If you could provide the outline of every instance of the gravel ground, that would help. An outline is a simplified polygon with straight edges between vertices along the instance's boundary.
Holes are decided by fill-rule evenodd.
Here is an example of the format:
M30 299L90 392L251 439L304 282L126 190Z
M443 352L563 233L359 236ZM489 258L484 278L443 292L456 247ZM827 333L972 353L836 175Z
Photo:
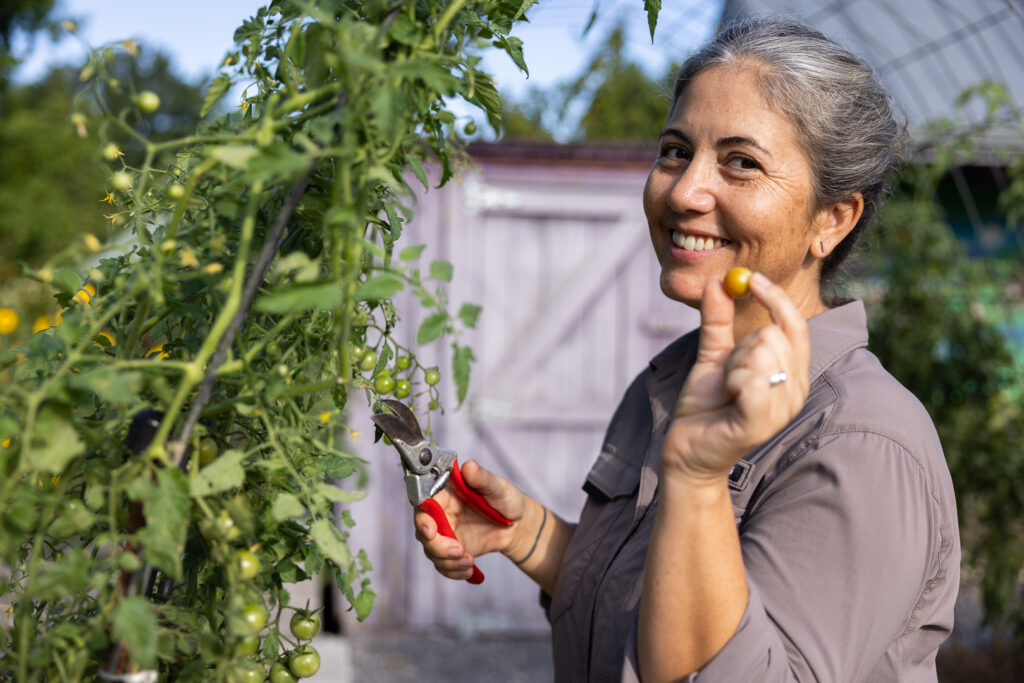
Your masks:
M317 639L315 645L320 653L322 661L320 672L311 680L320 683L415 683L439 681L446 683L481 683L495 681L510 683L543 683L554 680L549 637L479 636L469 641L452 636L405 632L392 634L363 635L347 638L324 636Z

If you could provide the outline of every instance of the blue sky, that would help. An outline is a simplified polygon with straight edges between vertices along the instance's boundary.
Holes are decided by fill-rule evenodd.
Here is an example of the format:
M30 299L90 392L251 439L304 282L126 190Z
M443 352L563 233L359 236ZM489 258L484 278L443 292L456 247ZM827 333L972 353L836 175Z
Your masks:
M513 32L525 42L525 55L530 71L529 81L500 53L489 56L484 66L497 80L503 91L518 96L531 84L546 86L566 80L579 72L596 46L619 17L627 21L629 53L653 73L660 73L670 61L677 61L710 35L720 14L721 0L671 0L663 7L654 45L652 47L641 0L598 0L599 19L585 39L580 37L596 0L543 0L528 13L529 23L522 25ZM232 45L234 29L264 3L234 0L177 0L173 2L145 0L63 0L55 16L74 18L81 24L78 37L66 37L55 45L44 37L37 38L31 53L16 75L21 80L30 80L42 74L51 63L82 64L85 53L83 42L93 46L131 38L139 41L145 50L159 48L171 54L180 76L193 80L212 75Z

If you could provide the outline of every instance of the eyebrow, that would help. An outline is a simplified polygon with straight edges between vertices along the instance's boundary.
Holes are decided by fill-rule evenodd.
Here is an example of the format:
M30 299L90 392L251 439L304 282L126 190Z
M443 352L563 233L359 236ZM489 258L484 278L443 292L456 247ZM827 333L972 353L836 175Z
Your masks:
M716 147L736 145L744 145L749 146L763 153L769 157L773 157L771 153L753 139L742 136L730 136L717 140ZM690 138L678 129L669 127L662 131L661 138L670 135L679 138L687 142L691 142Z

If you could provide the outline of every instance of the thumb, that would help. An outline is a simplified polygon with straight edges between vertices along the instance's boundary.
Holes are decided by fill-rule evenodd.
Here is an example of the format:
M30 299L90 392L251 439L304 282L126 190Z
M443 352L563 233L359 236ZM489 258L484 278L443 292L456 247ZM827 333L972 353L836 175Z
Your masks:
M492 499L504 493L504 480L483 467L473 460L469 460L462 464L461 471L466 484L486 498Z
M698 362L720 359L723 354L729 354L735 346L733 327L735 315L735 306L733 300L725 290L721 281L713 279L705 286L700 310L701 316L700 335L698 351Z

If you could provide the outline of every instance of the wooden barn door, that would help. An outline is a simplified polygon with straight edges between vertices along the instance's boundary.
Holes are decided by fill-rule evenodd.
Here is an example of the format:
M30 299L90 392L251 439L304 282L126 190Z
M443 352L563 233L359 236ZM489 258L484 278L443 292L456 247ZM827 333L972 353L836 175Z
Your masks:
M581 484L598 453L607 422L628 383L665 344L696 325L696 313L663 297L658 286L658 269L640 204L645 169L638 167L480 163L480 170L441 191L432 190L420 199L409 237L432 246L425 258L447 258L456 266L450 297L455 307L466 300L484 307L476 329L465 339L476 355L469 397L457 411L453 396L445 401L450 411L434 421L435 440L458 451L462 462L471 458L507 478L569 522L576 520L584 500ZM488 579L479 587L437 577L414 541L394 450L360 445L361 453L370 461L371 491L367 500L354 505L353 545L366 548L374 564L374 586L380 597L369 625L396 627L447 626L464 633L480 631L534 631L547 629L535 586L503 557L484 557L479 563ZM443 372L450 366L446 348L433 349ZM414 336L417 320L408 320L407 333Z

